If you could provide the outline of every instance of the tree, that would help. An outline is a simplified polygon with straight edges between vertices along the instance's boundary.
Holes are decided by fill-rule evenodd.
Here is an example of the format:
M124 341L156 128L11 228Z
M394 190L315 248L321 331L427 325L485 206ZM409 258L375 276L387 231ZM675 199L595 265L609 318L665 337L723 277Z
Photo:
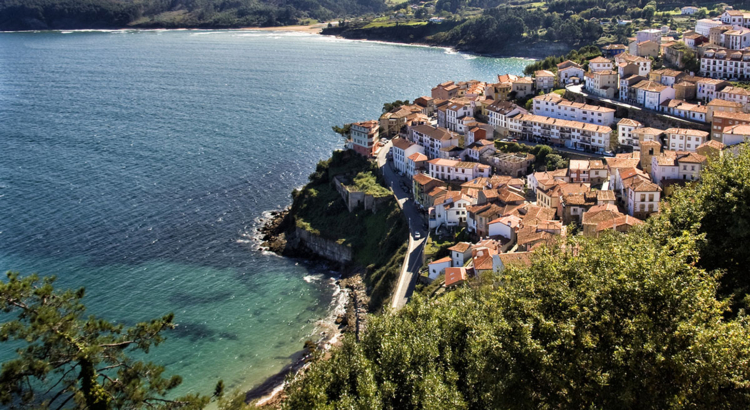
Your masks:
M558 154L549 154L546 158L546 164L547 170L554 170L564 168L568 166L568 161Z
M402 106L403 105L407 105L409 104L409 100L397 100L391 103L385 103L383 106L382 112L385 113L389 112Z
M535 252L530 268L509 267L499 276L485 276L464 287L430 300L417 295L397 314L373 317L360 343L348 336L339 350L334 350L329 360L315 361L303 377L292 382L283 409L349 408L420 409L638 408L642 409L679 408L747 408L750 404L750 367L743 365L750 357L750 330L747 318L724 319L725 303L715 299L716 277L695 266L697 237L687 233L669 239L665 244L637 229L630 235L608 232L598 239L576 238Z
M718 270L724 273L721 278L721 295L732 296L737 304L750 293L750 276L747 272L747 268L750 264L750 255L745 244L750 243L750 149L743 144L735 156L728 152L723 156L710 161L706 170L701 173L701 182L677 191L662 208L662 212L658 216L658 223L654 223L650 233L665 239L686 232L696 232L706 238L699 243L700 257L698 261L701 267L709 271Z
M336 126L332 126L332 130L336 133L340 134L343 138L348 139L349 137L351 127L351 123L347 124L344 124L343 127Z
M3 363L0 375L0 403L9 408L59 409L68 406L93 410L153 408L158 409L200 409L208 403L209 398L193 394L173 399L167 397L168 393L182 382L179 376L163 377L164 367L133 359L129 355L135 352L148 353L151 347L159 345L164 339L161 332L175 327L172 314L127 328L93 316L85 317L86 309L82 302L84 289L59 291L53 288L55 277L40 278L36 275L21 277L18 273L8 272L6 282L0 282L0 307L9 319L0 326L0 340L17 347L18 357Z
M644 7L642 11L642 17L646 20L649 25L652 23L656 10L656 9L653 5L649 5L645 7Z
M552 148L546 145L541 144L533 147L530 154L534 155L538 164L546 164L546 160L547 156L553 152Z

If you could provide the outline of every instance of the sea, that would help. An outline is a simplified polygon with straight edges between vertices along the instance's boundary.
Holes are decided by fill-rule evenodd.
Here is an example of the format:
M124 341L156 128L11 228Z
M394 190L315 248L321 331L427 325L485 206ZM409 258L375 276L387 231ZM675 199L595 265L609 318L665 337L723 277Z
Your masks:
M317 163L344 144L330 126L378 118L385 102L428 96L433 85L449 80L492 80L502 73L520 74L530 60L511 58L486 58L437 48L354 41L306 33L272 31L118 30L0 33L0 271L56 275L58 288L86 288L87 312L127 326L173 312L177 328L166 333L168 339L146 357L184 378L176 393L212 393L216 381L223 378L228 390L251 389L292 362L306 340L316 340L340 304L333 266L284 258L260 250L256 232L261 219L291 203L290 191L304 184ZM13 348L0 345L0 361L14 358Z

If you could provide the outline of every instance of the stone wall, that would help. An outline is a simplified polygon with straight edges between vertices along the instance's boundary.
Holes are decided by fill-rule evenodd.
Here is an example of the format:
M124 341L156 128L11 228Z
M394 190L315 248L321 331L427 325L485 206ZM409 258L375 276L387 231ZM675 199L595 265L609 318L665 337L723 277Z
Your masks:
M391 198L390 197L376 198L372 195L368 195L363 192L355 191L350 190L339 176L335 176L332 183L343 199L350 213L359 206L361 206L366 210L370 210L376 214L379 208Z
M335 241L320 237L301 228L297 227L294 233L294 239L290 238L291 244L295 249L304 249L322 258L335 262L346 264L351 262L353 258L353 253L350 247L340 244Z

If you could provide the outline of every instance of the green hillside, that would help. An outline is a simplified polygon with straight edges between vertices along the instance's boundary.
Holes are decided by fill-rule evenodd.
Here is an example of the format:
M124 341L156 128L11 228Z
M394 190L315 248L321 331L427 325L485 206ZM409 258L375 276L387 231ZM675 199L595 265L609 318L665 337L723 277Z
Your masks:
M140 27L145 28L225 28L255 26L279 26L296 24L312 20L324 21L341 17L380 12L386 8L383 0L107 0L0 0L0 30L30 30Z

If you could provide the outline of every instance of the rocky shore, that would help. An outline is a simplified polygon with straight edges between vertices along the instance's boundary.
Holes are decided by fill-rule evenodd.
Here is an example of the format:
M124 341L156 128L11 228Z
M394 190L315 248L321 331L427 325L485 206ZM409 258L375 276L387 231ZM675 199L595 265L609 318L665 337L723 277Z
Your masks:
M258 228L260 235L260 246L263 250L267 250L280 255L289 256L291 250L287 248L287 234L291 224L290 208L287 208L281 211L271 211L269 219L263 221L262 226Z
M365 329L369 306L369 299L360 271L354 266L341 266L341 278L335 282L339 290L334 293L342 292L345 300L343 312L334 312L335 316L332 320L321 320L319 324L320 330L317 341L307 341L303 349L293 356L292 363L276 374L270 377L263 383L247 392L244 401L248 403L254 402L257 407L276 408L283 401L285 384L302 374L313 358L317 357L324 361L328 356L326 352L335 346L339 346L345 334L353 334L358 341ZM281 211L271 211L267 219L262 222L258 229L260 248L283 256L310 259L319 259L317 255L292 245L288 236L292 229L292 219L289 208Z

